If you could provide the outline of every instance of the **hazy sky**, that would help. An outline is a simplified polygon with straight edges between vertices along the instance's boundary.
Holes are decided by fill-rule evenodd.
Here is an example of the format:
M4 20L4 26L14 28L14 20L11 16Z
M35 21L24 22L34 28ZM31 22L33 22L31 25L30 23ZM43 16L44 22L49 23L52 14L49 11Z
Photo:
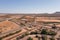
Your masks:
M49 12L49 13L53 12L60 11L60 0L0 0L0 13L45 13Z

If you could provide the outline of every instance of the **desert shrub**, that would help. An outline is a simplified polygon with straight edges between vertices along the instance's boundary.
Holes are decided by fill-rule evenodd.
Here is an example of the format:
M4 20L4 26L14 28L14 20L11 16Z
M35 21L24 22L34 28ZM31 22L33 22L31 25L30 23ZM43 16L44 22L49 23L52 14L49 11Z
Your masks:
M17 37L16 40L19 40L20 38L21 37Z
M0 38L0 40L2 40L2 38Z
M21 26L25 26L25 24L21 23Z
M34 39L30 37L26 40L32 40Z
M38 32L36 30L35 32L31 32L30 34L38 34Z
M47 34L47 30L46 29L42 29L41 34Z
M20 37L21 38L19 39L24 38L25 35L21 35Z
M31 33L26 32L25 35L26 36L30 34Z
M56 25L54 24L53 23L52 29L56 29Z
M54 38L50 38L50 40L56 40Z
M57 33L55 31L52 31L48 32L48 35L55 36Z
M34 36L37 38L38 36L39 35Z

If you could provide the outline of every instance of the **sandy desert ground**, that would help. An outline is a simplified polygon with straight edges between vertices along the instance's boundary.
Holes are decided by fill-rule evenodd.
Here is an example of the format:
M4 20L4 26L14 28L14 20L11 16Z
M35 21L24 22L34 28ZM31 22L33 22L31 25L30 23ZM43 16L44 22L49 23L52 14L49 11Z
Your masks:
M5 15L2 14L0 17L0 40L30 40L31 39L31 40L53 40L54 39L54 40L60 40L60 15L57 14L55 15L55 14L48 14L46 15L46 14L40 14L38 15L38 14L5 14ZM44 30L44 31L43 31ZM43 33L42 32L43 32ZM28 38L29 38L29 39Z

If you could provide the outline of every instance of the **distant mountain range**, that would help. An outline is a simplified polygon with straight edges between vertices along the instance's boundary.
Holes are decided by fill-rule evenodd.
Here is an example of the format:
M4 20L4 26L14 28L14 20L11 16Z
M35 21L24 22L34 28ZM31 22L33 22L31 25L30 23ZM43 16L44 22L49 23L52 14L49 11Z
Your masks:
M51 14L47 13L42 13L44 14L40 13L42 14L38 13L40 14L34 14L36 13L30 14L31 13L27 14L21 13L22 14L18 14L16 13L14 14L10 13L12 14L8 13L4 14L6 13L0 13L0 16L12 16L19 15L23 15L27 16L25 15L34 16L32 15L36 16L45 17L60 17L60 12L56 12Z

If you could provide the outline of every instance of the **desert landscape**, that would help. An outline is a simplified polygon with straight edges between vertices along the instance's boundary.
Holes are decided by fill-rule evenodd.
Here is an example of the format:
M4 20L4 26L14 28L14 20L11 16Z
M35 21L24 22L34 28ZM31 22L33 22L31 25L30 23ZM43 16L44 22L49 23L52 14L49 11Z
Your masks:
M0 17L0 40L60 40L60 12L55 12L57 13L49 14L7 14L3 15L3 13Z

